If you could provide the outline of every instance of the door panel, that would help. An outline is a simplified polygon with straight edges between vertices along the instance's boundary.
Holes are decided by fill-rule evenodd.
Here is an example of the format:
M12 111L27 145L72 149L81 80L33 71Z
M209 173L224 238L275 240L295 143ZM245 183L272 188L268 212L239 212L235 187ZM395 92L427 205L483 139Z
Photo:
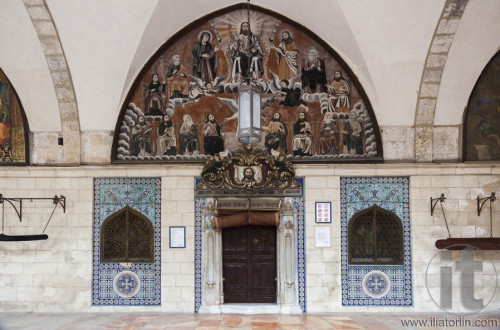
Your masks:
M225 279L224 284L224 301L227 303L276 303L276 227L272 226L246 226L248 227L227 228L223 230L223 275Z

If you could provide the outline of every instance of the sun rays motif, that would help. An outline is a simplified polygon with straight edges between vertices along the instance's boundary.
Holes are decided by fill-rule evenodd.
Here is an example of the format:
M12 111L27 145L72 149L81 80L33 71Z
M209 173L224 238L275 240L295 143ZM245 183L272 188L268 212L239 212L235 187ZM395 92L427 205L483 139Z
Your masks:
M239 34L241 25L242 23L247 22L247 10L239 10L217 18L210 22L212 30L215 35L217 40L221 46L227 61L231 64L231 56L229 48L229 42ZM264 50L264 53L269 53L276 33L276 28L282 22L263 13L252 11L250 11L250 28L253 34L258 37ZM265 55L263 62L264 72L267 72L267 58Z

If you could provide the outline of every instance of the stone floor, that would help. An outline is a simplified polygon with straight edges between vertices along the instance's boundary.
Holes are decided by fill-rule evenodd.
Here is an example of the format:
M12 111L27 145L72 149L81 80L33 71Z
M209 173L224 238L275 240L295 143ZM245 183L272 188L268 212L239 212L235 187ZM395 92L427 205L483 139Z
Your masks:
M245 315L235 314L213 315L152 313L60 313L56 314L38 313L0 313L0 330L23 329L67 329L71 330L84 329L208 329L268 329L443 329L447 328L460 329L500 329L500 315L477 315L473 317L459 318L449 314L418 314L406 315L384 314L340 314L270 315ZM477 327L466 323L470 321L489 322ZM413 323L403 324L404 321L421 323Z

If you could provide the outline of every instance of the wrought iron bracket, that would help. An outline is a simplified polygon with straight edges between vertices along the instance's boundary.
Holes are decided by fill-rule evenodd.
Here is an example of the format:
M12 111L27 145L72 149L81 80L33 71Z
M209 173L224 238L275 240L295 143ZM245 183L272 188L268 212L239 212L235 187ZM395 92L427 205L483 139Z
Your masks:
M434 198L430 197L431 215L432 217L435 208L438 202L439 202L443 203L446 198L443 192L440 197L436 198Z
M485 203L489 200L490 202L491 203L494 202L496 199L495 192L491 192L491 195L487 197L481 198L478 195L477 198L477 206L478 216L480 216L481 212L482 209ZM490 207L491 207L491 205L490 203Z
M3 203L8 202L14 209L19 218L19 221L22 222L23 201L27 201L32 202L35 200L52 200L56 208L59 204L63 208L63 212L65 213L66 207L66 197L62 195L58 196L56 195L52 198L7 198L0 194L0 204L5 204ZM13 203L17 203L17 205Z

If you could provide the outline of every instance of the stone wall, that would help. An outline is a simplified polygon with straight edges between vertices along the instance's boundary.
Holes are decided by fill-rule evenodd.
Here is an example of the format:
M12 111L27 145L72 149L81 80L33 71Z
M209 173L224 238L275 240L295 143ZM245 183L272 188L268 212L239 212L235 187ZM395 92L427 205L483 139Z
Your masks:
M194 312L194 179L202 170L197 166L176 167L170 166L126 166L89 167L61 168L50 167L0 168L0 192L5 197L51 197L62 194L67 197L66 214L58 206L46 231L50 238L45 241L21 242L0 242L0 311L27 311L42 312L139 311ZM468 164L434 165L381 164L377 165L341 165L321 166L301 165L296 168L296 176L305 177L306 221L306 292L308 312L440 312L429 296L425 284L425 273L428 262L437 252L434 241L448 236L439 204L434 215L430 215L429 199L444 193L447 199L443 204L452 237L489 237L489 204L486 204L481 216L477 217L476 196L488 196L492 192L500 193L500 167L493 165L472 165ZM349 176L408 176L410 180L410 195L413 295L413 307L343 307L341 299L340 249L340 178ZM92 257L93 181L94 177L160 177L162 181L161 252L161 307L92 306L91 294L92 276ZM23 203L23 222L19 222L12 206L5 204L5 234L41 234L53 208L51 200L27 202ZM170 249L168 242L168 226L186 226L186 249ZM332 201L332 224L315 224L314 206L316 201ZM331 231L331 248L315 248L315 226L329 226ZM483 259L491 261L500 269L500 251L483 252ZM497 220L500 210L496 201L493 205L494 236L500 236L500 227ZM494 313L500 308L500 292L484 310ZM454 303L459 303L460 295L454 294ZM439 278L433 278L430 283L437 285Z

